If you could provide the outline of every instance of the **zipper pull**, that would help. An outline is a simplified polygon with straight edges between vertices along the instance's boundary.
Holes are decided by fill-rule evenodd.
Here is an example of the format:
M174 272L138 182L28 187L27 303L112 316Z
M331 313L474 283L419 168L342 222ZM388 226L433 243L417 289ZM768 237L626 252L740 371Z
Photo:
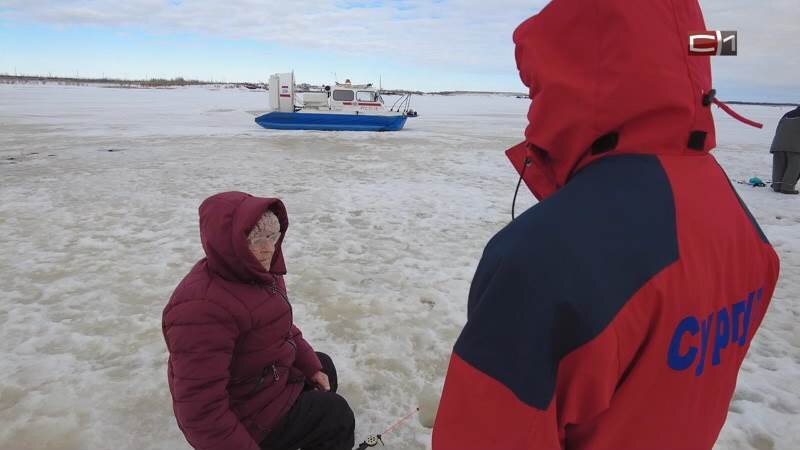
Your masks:
M255 385L251 391L251 395L259 390L261 386L262 386L265 379L266 373L267 368L264 368L261 373L261 375L258 379Z
M276 381L277 382L280 378L276 368L275 364L272 364L272 368L274 381Z

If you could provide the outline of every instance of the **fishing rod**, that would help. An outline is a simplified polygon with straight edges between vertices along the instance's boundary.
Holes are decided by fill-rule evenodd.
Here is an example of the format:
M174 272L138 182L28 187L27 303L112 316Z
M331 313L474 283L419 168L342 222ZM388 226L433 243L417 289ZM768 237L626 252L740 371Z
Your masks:
M379 443L385 446L384 442L382 440L382 436L392 431L403 423L409 419L415 414L419 412L418 406L414 411L411 412L388 428L381 433L376 435L369 435L366 440L359 444L356 450L366 450L367 448L374 447Z

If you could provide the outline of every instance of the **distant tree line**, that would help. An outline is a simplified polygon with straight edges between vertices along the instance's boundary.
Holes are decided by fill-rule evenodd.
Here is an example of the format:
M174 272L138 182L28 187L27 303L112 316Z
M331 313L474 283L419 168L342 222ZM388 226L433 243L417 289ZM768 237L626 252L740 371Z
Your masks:
M238 82L223 82L207 81L177 77L169 79L159 78L153 78L145 80L132 80L113 78L93 78L61 77L26 75L12 75L3 72L0 76L0 84L37 84L56 83L64 85L83 86L90 84L118 85L124 87L166 88L205 85L223 85L227 87L244 87L250 89L268 89L268 85L264 83ZM441 95L445 96L460 95L504 95L527 99L529 94L510 92L482 91L450 91L426 92L411 90L385 89L380 92L385 95L404 95L408 94L419 95ZM729 104L793 107L798 105L795 103L748 102L737 101L726 101ZM296 85L297 92L306 92L322 90L325 86L306 83L300 83Z
M227 82L223 83L219 82L190 79L186 79L182 77L177 77L169 79L159 78L154 78L137 80L133 80L113 78L92 78L62 77L0 74L0 83L8 84L23 83L56 83L68 85L109 84L127 87L176 87L206 85L220 85L243 86L247 85L256 87L263 86L250 83L236 82Z

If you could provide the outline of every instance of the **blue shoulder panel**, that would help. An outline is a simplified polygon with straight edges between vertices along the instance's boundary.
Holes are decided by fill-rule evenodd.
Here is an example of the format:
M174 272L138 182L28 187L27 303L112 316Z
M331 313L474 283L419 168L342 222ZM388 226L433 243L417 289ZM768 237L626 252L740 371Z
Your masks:
M668 178L657 157L649 155L619 155L605 158L588 166L552 197L531 208L499 232L487 245L470 288L467 322L455 346L455 353L474 367L504 384L523 402L541 410L548 408L554 392L559 362L565 356L600 334L635 293L657 274L679 258L674 199Z

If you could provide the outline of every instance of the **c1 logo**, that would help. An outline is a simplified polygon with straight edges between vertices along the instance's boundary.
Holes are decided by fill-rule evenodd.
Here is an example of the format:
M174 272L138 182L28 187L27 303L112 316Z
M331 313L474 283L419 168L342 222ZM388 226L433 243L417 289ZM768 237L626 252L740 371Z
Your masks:
M689 42L688 49L691 56L737 56L737 31L704 31L702 32L689 33Z

